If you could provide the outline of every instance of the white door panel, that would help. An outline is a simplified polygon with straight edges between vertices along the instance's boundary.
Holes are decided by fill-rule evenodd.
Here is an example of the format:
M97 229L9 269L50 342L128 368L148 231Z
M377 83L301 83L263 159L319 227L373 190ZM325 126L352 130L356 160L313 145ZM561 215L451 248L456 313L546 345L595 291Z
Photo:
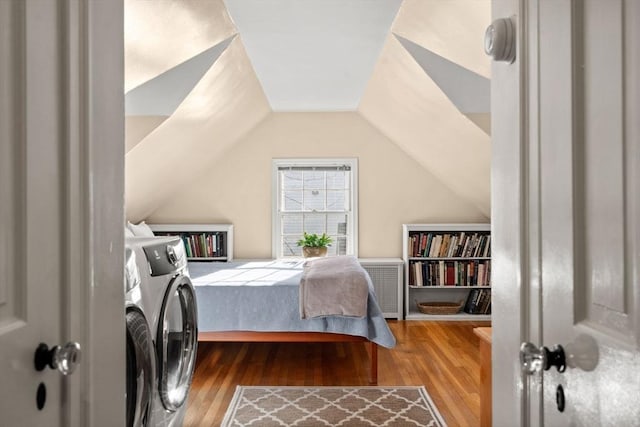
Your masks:
M55 3L49 2L0 2L0 16L3 35L0 64L2 79L2 143L0 157L2 178L0 182L2 234L0 296L0 375L3 385L0 393L0 412L6 425L45 425L48 420L60 420L60 375L50 370L36 373L33 362L35 349L41 340L51 345L59 343L61 330L60 299L61 294L60 227L62 200L60 152L59 89L42 76L58 79L58 59L50 52L56 52L57 27ZM45 406L41 412L36 409L36 390L42 381L48 390Z
M584 182L579 181L577 191L583 194L583 200L577 199L576 217L583 230L578 229L578 238L584 238L584 251L581 255L584 261L583 286L578 287L576 305L578 321L594 322L625 335L633 332L625 305L629 284L625 279L626 229L629 224L625 224L625 150L630 146L625 146L625 111L624 50L640 48L633 40L628 40L625 47L623 35L625 25L621 1L603 2L586 1L583 5L576 5L576 18L583 21L575 35L578 53L576 60L585 65L576 69L578 90L582 89L582 95L577 97L576 110L579 127L583 128L582 135L576 135L582 142L576 145L576 163L583 162L582 171ZM611 36L605 38L597 35L603 32Z
M123 78L123 20L121 3L86 0L40 0L0 1L0 379L0 426L111 426L124 424L125 354L123 288ZM75 373L67 378L49 367L38 373L34 366L34 354L38 344L61 345L67 341L79 341L83 348L82 361ZM36 409L36 393L40 384L46 386L46 400L42 410Z
M493 388L493 421L495 426L517 426L522 416L523 387L512 387L521 380L519 360L513 357L521 342L521 332L526 325L522 318L521 298L523 273L521 258L527 254L522 251L521 241L522 237L521 198L523 184L520 172L524 146L513 142L519 140L521 133L520 115L524 113L519 103L521 97L520 70L523 65L520 52L520 40L518 40L515 63L511 64L504 62L494 62L492 66L491 108L493 117L498 117L497 121L492 119L492 164L498 164L503 168L492 168L491 178L492 184L492 339L492 364L503 368L492 370L493 384L507 385ZM492 0L492 20L513 16L517 30L522 27L517 0Z
M540 68L547 78L541 78L541 110L547 115L541 118L541 198L542 236L543 339L545 345L561 344L566 347L583 333L596 339L599 360L595 370L568 369L563 375L552 369L544 377L545 422L549 425L631 425L640 419L640 407L635 403L640 393L640 357L638 337L638 281L634 273L638 268L638 148L640 140L636 125L640 102L634 77L638 75L637 62L630 61L640 47L637 30L629 31L638 21L638 3L634 1L591 1L569 3L553 2L541 3L541 18L553 23L555 27L546 29L553 39L553 48L541 48ZM563 384L567 397L567 410L562 414L556 410L555 397L557 384ZM557 28L571 28L570 33Z
M494 425L603 426L636 425L640 416L637 400L640 392L640 230L640 2L629 0L540 0L525 2L495 0L493 6L512 5L521 18L519 60L524 62L523 68L514 63L509 71L494 73L500 64L493 66L492 87L492 105L509 98L504 94L517 93L521 110L493 109L493 212L507 209L513 218L505 222L502 215L492 215L494 236L511 233L513 241L494 245L494 253L513 254L513 263L495 264L496 277L501 277L499 270L512 273L512 285L505 276L494 288L497 314L499 300L519 307L520 329L494 323L494 365L507 366L518 354L506 345L519 337L538 346L564 345L568 357L597 356L597 364L585 368L573 367L560 374L554 367L540 375L513 377L494 371ZM557 410L556 395L558 384L564 388L566 403L564 413ZM508 159L504 154L511 143L521 148L522 157ZM519 126L522 130L517 139L508 140L504 130ZM501 195L511 190L519 202L507 202ZM593 342L576 351L577 343L586 336ZM521 246L524 256L512 250ZM504 409L505 401L516 408ZM496 402L495 395L509 399ZM508 182L523 182L516 188Z

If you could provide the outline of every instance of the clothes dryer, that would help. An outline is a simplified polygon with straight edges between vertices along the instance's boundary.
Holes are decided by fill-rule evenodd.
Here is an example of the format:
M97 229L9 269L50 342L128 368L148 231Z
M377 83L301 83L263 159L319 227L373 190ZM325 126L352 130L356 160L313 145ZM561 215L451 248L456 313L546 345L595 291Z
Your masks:
M189 278L184 244L179 237L139 237L126 239L128 244L136 254L141 280L140 288L142 304L153 336L155 363L155 382L152 395L150 426L181 426L183 421L194 368L197 348L197 308L194 289Z

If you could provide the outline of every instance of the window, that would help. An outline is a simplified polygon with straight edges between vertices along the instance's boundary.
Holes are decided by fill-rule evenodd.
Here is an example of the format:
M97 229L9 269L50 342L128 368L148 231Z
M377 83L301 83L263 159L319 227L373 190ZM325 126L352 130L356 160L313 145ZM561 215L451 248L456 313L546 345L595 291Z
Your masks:
M357 255L357 159L273 159L273 254L275 258L295 256L302 256L302 250L296 243L302 237L303 232L320 234L325 233L333 239L333 243L328 249L328 255Z

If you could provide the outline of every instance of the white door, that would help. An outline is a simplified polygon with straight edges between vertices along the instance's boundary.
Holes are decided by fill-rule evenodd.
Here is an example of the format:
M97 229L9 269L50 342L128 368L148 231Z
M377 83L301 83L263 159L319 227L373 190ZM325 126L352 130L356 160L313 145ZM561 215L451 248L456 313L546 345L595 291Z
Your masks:
M101 2L70 0L0 1L0 426L75 426L122 425L124 421L124 373L123 236L123 164L122 5L118 2ZM77 369L67 377L49 367L37 372L34 361L35 350L41 342L51 347L72 341L79 343L83 351Z
M500 221L506 214L494 215L494 254L498 254L495 312L505 309L494 324L494 425L603 426L637 425L640 418L640 301L640 13L640 2L633 0L590 0L580 1L542 0L527 2L519 10L517 2L495 1L494 14L510 9L517 14L520 31L519 59L514 65L494 64L494 96L511 92L506 101L516 108L493 111L494 129L502 129L494 139L494 213L510 207L513 220ZM557 344L564 346L569 366L563 374L553 367L539 375L524 376L519 372L518 349L513 348L518 340L551 347ZM500 195L513 188L516 202L505 202ZM564 395L564 411L558 410L558 395Z

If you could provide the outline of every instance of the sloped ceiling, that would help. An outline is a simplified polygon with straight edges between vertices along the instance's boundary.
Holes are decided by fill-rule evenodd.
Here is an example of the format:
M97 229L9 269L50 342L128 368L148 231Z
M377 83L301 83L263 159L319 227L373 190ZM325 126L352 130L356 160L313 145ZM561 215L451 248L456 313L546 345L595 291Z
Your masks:
M237 32L227 12L223 0L125 0L125 93L219 43Z
M490 143L488 135L462 114L395 38L390 36L363 98L359 111L366 119L456 193L471 201L489 217L490 211L489 179L490 175Z
M179 98L160 93L157 99L173 99L162 106L152 101L157 108L131 110L126 119L126 209L129 220L143 219L202 172L273 111L356 111L455 193L477 206L488 217L490 213L489 177L490 165L489 111L482 111L491 65L481 49L484 30L490 21L490 0L226 0L125 0L125 92L131 95L153 86L162 93L161 76L184 73L183 91ZM196 62L203 65L201 76L180 71L194 66ZM460 92L462 79L474 87ZM195 60L205 57L214 62Z
M416 43L455 63L480 75L489 78L491 74L491 64L483 50L484 31L491 21L491 0L404 0L392 27L392 32Z
M260 82L274 111L352 111L356 109L402 0L226 0L228 10L240 33Z
M128 152L176 111L178 107L193 90L195 86L225 50L236 35L233 35L192 58L170 69L127 92L125 98L126 133L125 134L126 152Z
M266 117L271 110L242 43L236 36L219 54L213 63L195 83L190 73L185 73L192 87L170 116L125 116L126 131L144 137L139 141L129 142L125 162L125 207L128 219L136 221L144 218L198 175L236 141ZM127 23L125 27L125 56L137 58L125 64L125 78L127 93L135 93L137 88L170 70L213 48L236 34L223 1L183 0L176 1L162 0L158 1L126 0L125 7ZM146 37L139 36L141 29L132 22L131 11L149 32ZM129 37L130 30L135 36Z
M434 81L462 114L488 112L490 108L490 82L488 78L479 75L453 62L448 60L409 40L394 34L396 38L426 73Z
M171 116L208 70L226 49L235 37L235 34L208 49L140 85L126 93L125 100L125 116L145 115Z
M486 99L482 88L455 93L455 85L461 86L468 82L460 72L466 71L476 85L483 86L490 69L489 59L483 54L481 43L486 25L490 22L490 0L404 0L360 104L359 111L366 119L459 195L470 201L490 218L490 168L491 146L484 116L489 116L488 103L484 113L479 107ZM424 52L446 59L449 64L449 71L430 70L433 60L427 62ZM468 117L457 106L476 105L470 113L475 117ZM442 82L442 76L453 78L453 82ZM439 61L439 65L446 66L445 62ZM466 95L470 100L460 99ZM478 126L484 121L485 126Z

